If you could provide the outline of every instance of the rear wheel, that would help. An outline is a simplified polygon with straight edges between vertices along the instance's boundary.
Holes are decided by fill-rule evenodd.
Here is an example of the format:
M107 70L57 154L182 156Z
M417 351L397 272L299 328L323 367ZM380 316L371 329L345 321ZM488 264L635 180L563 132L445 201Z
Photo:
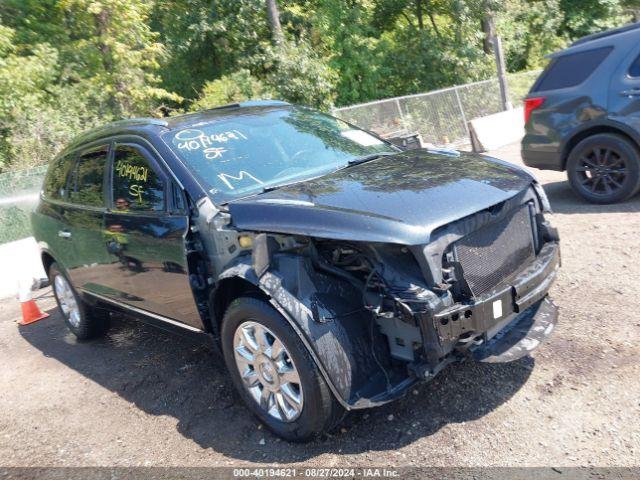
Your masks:
M108 312L104 310L92 307L88 305L80 299L75 290L65 275L59 268L57 264L53 263L49 269L49 277L56 300L65 322L67 326L77 338L82 340L92 338L101 335L106 330L108 323Z
M319 370L303 343L285 319L268 304L255 298L242 297L233 301L224 316L221 332L222 348L225 360L235 386L249 409L275 434L292 441L306 441L333 427L342 417L344 411L333 396Z
M570 153L567 164L567 173L569 182L573 190L589 202L602 204L613 203L623 201L634 195L640 186L640 156L636 147L623 136L612 134L598 134L581 141Z

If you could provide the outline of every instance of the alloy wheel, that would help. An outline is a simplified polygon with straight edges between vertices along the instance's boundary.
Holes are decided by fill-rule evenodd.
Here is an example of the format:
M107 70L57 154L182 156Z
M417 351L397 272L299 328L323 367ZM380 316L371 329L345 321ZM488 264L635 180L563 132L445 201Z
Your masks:
M54 284L54 290L55 294L63 313L71 325L77 328L80 324L81 319L79 307L71 287L66 278L59 274L55 277Z
M612 195L622 188L627 178L627 166L625 157L613 149L606 147L594 147L587 151L580 157L575 170L578 175L579 186L589 193L602 196L608 196Z
M292 358L282 341L270 330L261 324L253 321L247 321L238 326L234 335L234 354L235 362L246 390L263 411L280 421L291 422L298 418L303 408L303 395L300 377Z

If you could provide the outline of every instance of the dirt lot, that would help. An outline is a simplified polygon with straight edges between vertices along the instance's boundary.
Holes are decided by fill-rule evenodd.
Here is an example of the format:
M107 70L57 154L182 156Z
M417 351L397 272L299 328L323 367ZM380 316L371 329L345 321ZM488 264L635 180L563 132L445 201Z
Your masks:
M129 466L137 465L210 466L300 463L325 466L538 466L555 465L640 466L640 345L640 314L637 296L640 283L640 197L624 204L603 207L587 205L572 195L561 173L536 172L550 197L562 238L563 268L552 293L561 310L560 324L551 340L536 351L532 357L504 365L461 364L448 367L439 377L409 393L405 399L378 409L351 414L340 432L307 445L288 444L267 433L248 413L234 393L218 353L208 345L175 337L126 319L117 319L106 339L77 344L53 308L54 302L45 290L39 303L53 314L47 319L23 328L16 325L20 307L13 298L0 303L0 465ZM510 161L519 161L518 146L510 146L492 154Z

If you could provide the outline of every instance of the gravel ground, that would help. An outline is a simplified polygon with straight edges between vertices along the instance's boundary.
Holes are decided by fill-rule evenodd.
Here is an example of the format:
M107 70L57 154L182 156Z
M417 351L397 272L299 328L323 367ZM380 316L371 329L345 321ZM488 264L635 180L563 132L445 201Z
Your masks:
M209 344L198 344L125 319L117 319L106 338L79 344L63 325L50 294L44 290L38 303L52 314L49 318L26 327L18 327L19 305L13 298L0 303L0 466L224 466L282 464L300 464L322 466L640 466L640 368L638 363L640 326L637 291L640 281L640 197L621 205L591 206L573 196L562 173L535 172L549 194L562 239L563 267L552 293L562 312L555 334L530 357L506 365L467 364L451 365L430 383L420 385L402 400L383 407L350 415L339 432L306 445L288 444L265 431L240 403L225 373L220 355ZM501 159L520 162L517 144L491 153Z

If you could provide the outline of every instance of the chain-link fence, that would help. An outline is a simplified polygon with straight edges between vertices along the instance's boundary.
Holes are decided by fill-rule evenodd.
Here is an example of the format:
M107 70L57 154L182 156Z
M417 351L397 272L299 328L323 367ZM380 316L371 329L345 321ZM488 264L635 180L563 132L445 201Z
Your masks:
M470 144L468 120L500 112L502 108L498 78L487 80L425 93L393 98L345 107L334 110L335 115L353 124L377 133L384 137L392 137L412 133L420 133L424 142L436 144L452 144L461 149L467 148ZM508 80L510 99L514 107L520 104L541 71L532 71L508 75Z
M0 175L0 244L31 236L30 213L36 203L47 166L41 166L33 169L7 173Z

